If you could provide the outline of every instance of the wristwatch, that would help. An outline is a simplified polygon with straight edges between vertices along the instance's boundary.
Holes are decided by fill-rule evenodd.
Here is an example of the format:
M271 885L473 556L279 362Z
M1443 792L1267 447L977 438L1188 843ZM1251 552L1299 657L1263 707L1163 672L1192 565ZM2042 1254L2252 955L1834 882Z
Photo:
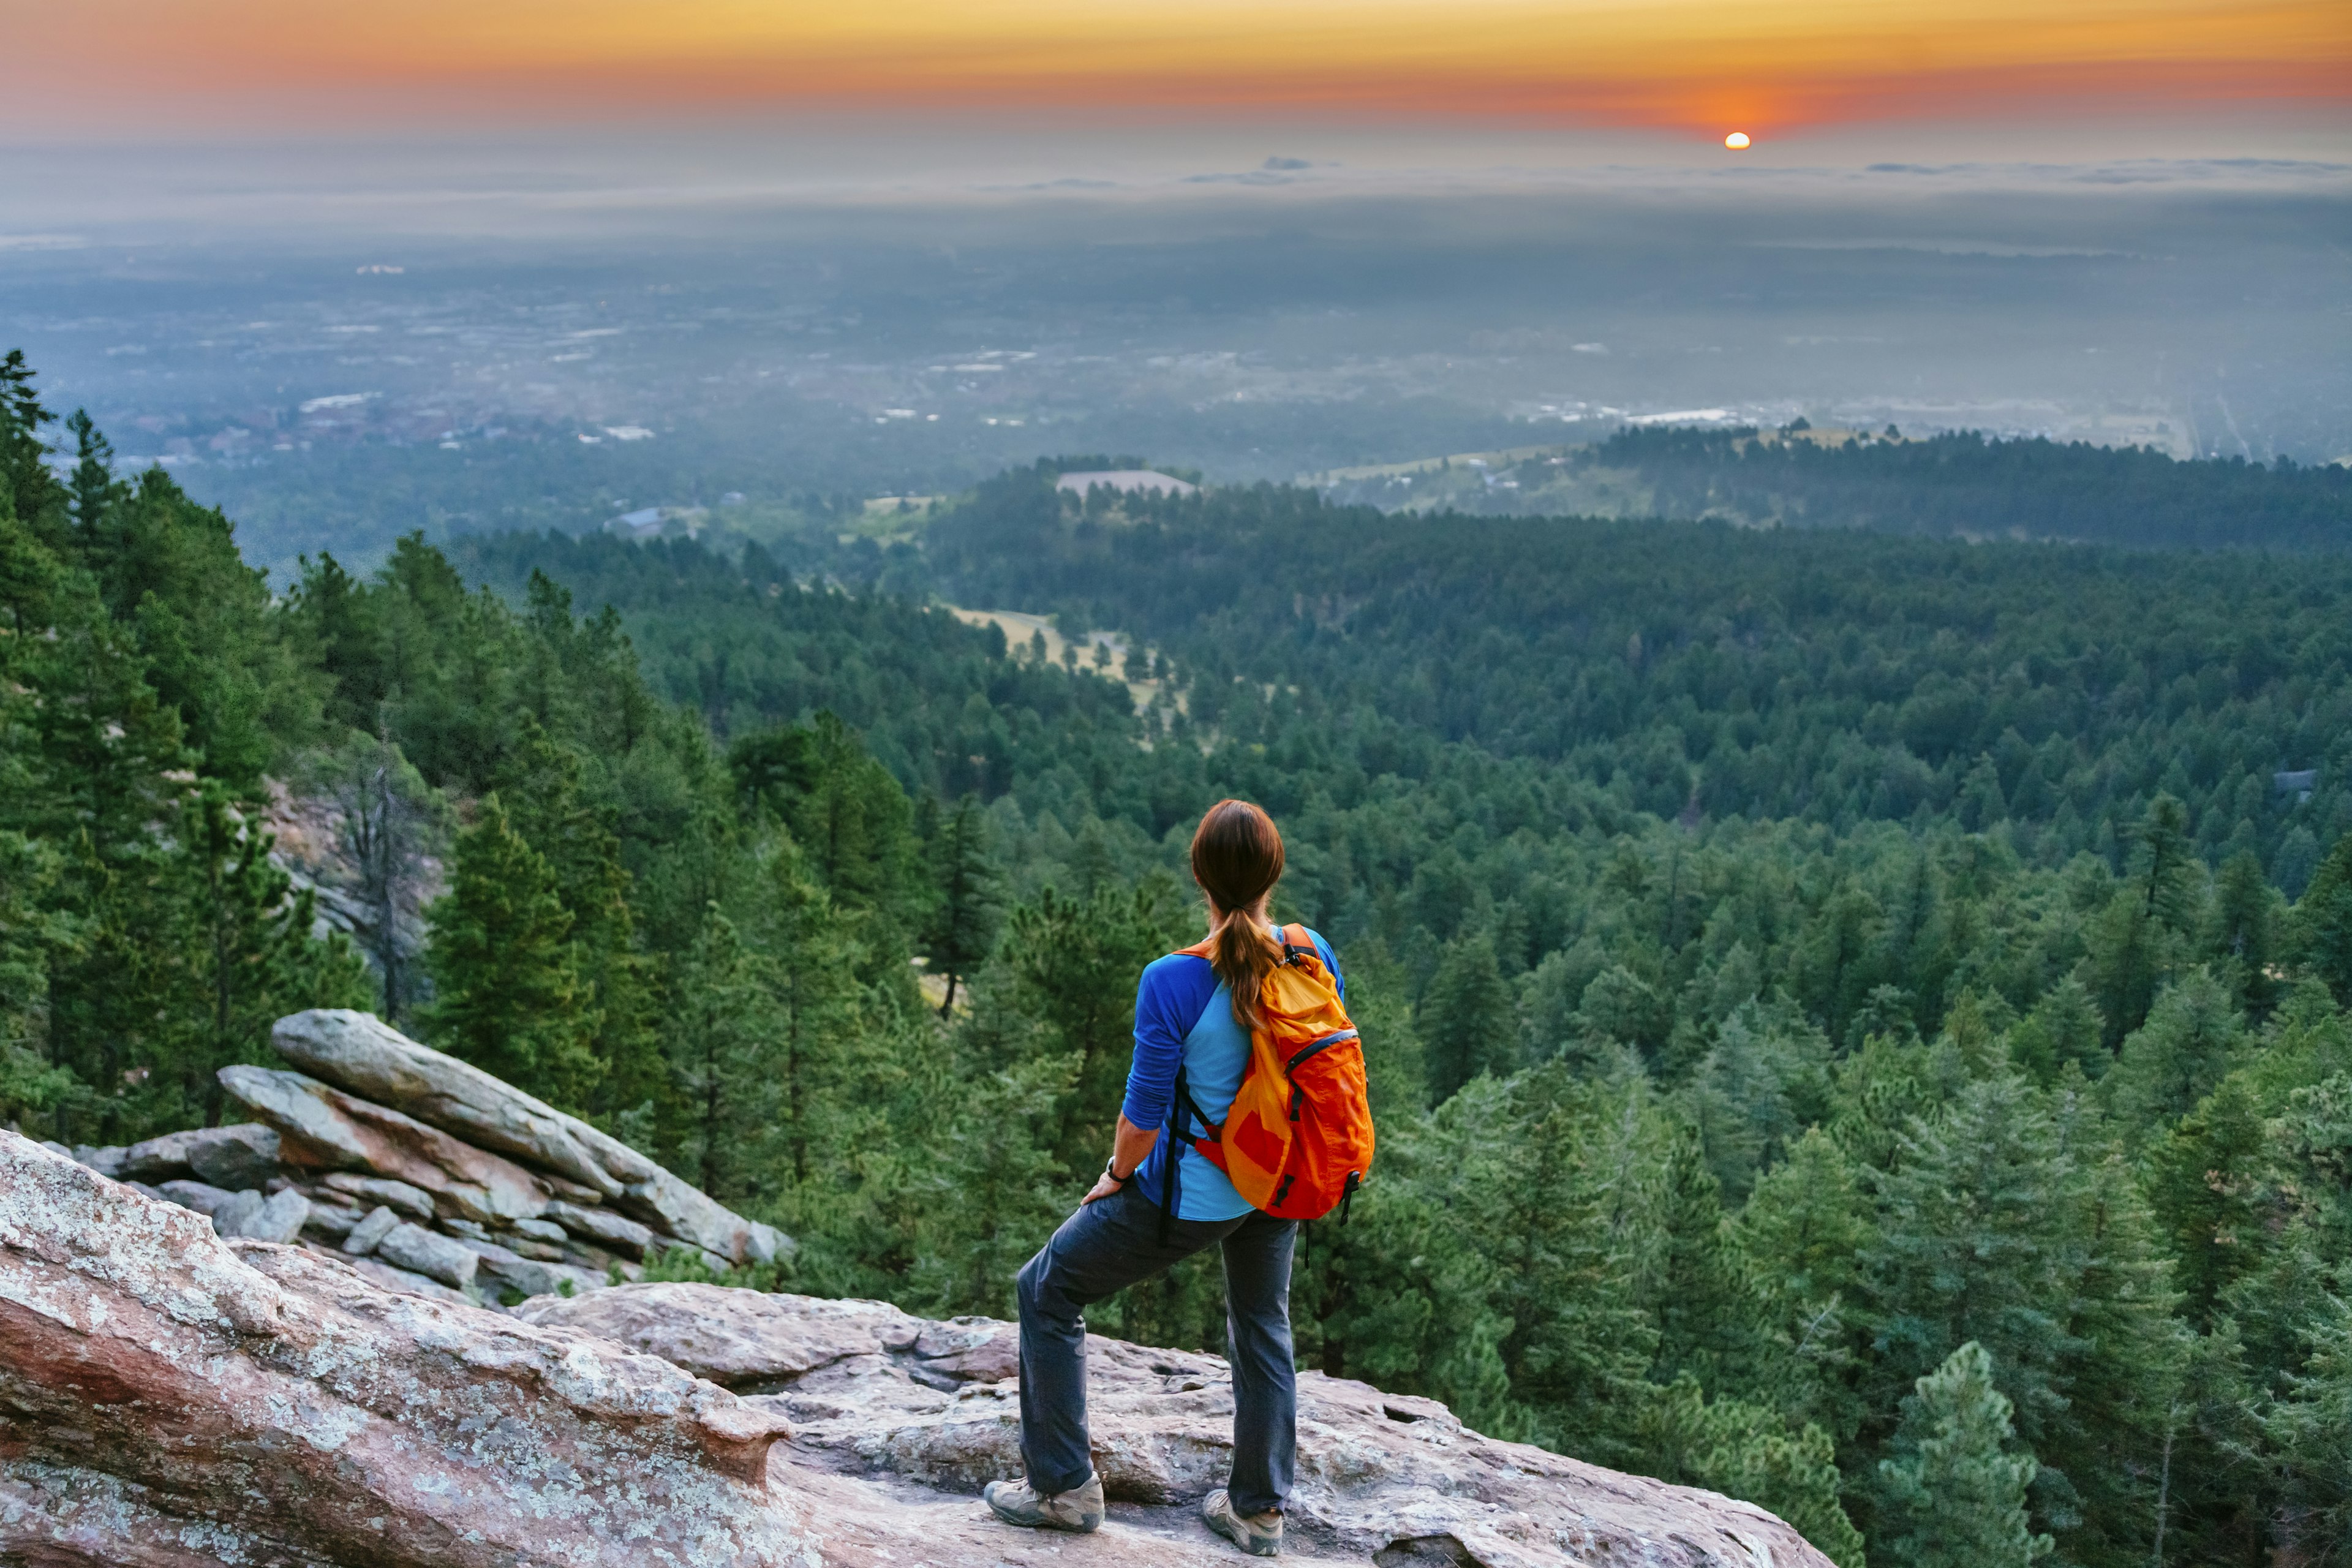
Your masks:
M1117 1184L1122 1186L1132 1178L1134 1173L1130 1172L1129 1176L1121 1177L1115 1173L1115 1154L1107 1160L1103 1173L1104 1177Z

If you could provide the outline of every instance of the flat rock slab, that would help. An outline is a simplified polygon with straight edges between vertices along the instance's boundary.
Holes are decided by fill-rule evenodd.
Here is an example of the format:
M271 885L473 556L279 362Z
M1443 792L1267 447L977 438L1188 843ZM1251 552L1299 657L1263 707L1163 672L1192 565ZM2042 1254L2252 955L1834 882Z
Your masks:
M1286 1552L1383 1564L1474 1564L1492 1568L1829 1568L1828 1561L1780 1520L1748 1503L1616 1472L1467 1430L1443 1405L1309 1372L1300 1375L1299 1475ZM528 1321L587 1329L747 1391L747 1401L793 1422L793 1453L851 1477L968 1496L990 1479L1020 1474L1016 1327L989 1319L926 1322L885 1303L830 1300L688 1284L636 1284L571 1300L539 1298L516 1310ZM943 1523L927 1561L940 1568L964 1563L1241 1561L1191 1517L1199 1498L1225 1482L1231 1457L1232 1380L1223 1359L1088 1336L1090 1426L1108 1493L1131 1524L1118 1538L1011 1537L981 1511L977 1529Z
M283 1017L272 1027L272 1045L286 1058L315 1077L359 1097L394 1108L484 1148L524 1159L613 1198L627 1183L606 1171L572 1133L573 1119L470 1064L414 1042L372 1015L347 1009L314 1009Z
M592 1332L667 1360L723 1386L740 1388L785 1384L837 1361L912 1348L926 1323L888 1303L863 1300L822 1300L691 1283L635 1284L575 1298L535 1297L514 1310L524 1321L562 1325Z
M432 1194L437 1210L480 1223L535 1217L543 1213L551 1194L530 1173L502 1156L477 1148L398 1111L363 1100L298 1073L233 1065L216 1074L225 1089L280 1133L286 1160L324 1171L354 1170L395 1180Z

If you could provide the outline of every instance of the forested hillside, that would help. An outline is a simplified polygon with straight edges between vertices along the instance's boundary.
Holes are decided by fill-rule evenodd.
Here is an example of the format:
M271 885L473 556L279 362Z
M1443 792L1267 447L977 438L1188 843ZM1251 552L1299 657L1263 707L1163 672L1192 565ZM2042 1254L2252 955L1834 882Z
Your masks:
M321 557L278 600L236 559L231 529L154 473L120 481L96 454L63 483L43 465L44 412L12 368L0 501L0 1117L66 1142L114 1142L211 1117L210 1067L266 1054L266 1020L299 1005L355 1001L618 1132L803 1244L789 1268L741 1282L888 1298L929 1313L1009 1310L1010 1278L1097 1168L1124 1074L1135 972L1200 923L1175 870L1192 818L1229 792L1274 809L1293 847L1279 909L1335 942L1372 1066L1381 1163L1350 1223L1311 1227L1293 1298L1304 1360L1448 1402L1480 1428L1752 1499L1786 1515L1843 1565L2338 1563L2352 1542L2352 842L2345 575L2321 563L1547 521L1433 526L1269 489L1134 508L1060 500L1048 468L1013 473L891 555L829 563L898 592L844 591L762 552L515 537L402 548L364 581ZM421 975L324 939L263 852L270 784L332 806L349 853L386 892L446 870ZM924 605L924 592L1117 631L1149 701ZM1146 1342L1211 1347L1223 1336L1214 1271L1194 1267L1089 1317Z
M2180 462L2154 450L2031 439L1992 440L1969 432L1908 440L1863 438L1835 446L1798 439L1757 440L1757 432L1661 429L1622 431L1591 453L1596 465L1630 468L1653 485L1660 515L1688 518L1716 512L1744 520L1816 527L1866 528L1935 537L2051 538L2138 547L2253 547L2293 552L2352 548L2352 468L2210 459Z
M2352 549L2352 467L2210 458L2180 461L2156 450L1957 433L1906 437L1897 430L1819 432L1800 420L1780 430L1627 427L1597 443L1515 449L1475 459L1374 469L1323 481L1334 499L1418 511L1511 516L1589 512L1615 517L1719 518L1745 525L1870 531L1933 538L2057 540L2139 548L2256 549L2304 552Z

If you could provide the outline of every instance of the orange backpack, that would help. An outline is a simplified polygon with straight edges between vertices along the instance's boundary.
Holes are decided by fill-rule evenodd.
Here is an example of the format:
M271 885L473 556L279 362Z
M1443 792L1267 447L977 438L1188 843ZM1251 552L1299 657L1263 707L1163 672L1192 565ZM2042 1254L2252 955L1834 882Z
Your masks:
M1252 1032L1252 1058L1223 1125L1213 1124L1192 1099L1180 1067L1171 1115L1173 1133L1223 1171L1244 1199L1269 1215L1303 1220L1319 1218L1338 1206L1343 1215L1370 1170L1374 1139L1360 1041L1340 999L1335 981L1304 926L1282 927L1283 958L1265 980L1260 1003L1263 1026ZM1178 1159L1173 1151L1165 1163L1161 1204L1163 1226L1175 1215ZM1181 951L1206 959L1209 941Z

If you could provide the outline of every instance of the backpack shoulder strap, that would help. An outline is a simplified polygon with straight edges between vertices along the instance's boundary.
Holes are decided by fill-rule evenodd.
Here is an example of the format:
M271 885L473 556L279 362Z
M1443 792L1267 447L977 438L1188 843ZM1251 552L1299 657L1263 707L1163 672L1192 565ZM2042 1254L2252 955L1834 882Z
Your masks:
M1280 938L1284 950L1284 963L1303 965L1311 964L1317 973L1325 973L1328 969L1312 934L1302 923L1291 923L1281 928Z

